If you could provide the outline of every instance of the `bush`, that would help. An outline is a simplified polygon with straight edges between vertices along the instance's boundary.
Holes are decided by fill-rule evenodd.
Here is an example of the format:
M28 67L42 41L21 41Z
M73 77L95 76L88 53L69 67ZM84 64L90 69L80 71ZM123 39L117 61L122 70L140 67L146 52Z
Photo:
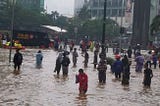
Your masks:
M107 57L106 59L107 61L107 65L108 63L111 67L113 63L114 63L115 59L111 57Z

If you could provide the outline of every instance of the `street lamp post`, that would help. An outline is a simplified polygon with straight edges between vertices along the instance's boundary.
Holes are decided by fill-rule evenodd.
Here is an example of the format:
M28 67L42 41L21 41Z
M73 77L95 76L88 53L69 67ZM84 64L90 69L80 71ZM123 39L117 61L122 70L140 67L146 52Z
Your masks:
M123 12L124 8L123 10L124 6L124 0L122 0L121 11L121 26L120 33L121 31L120 36L120 51L122 48L122 36L124 32L123 21L123 17L124 13L123 15L124 10Z
M9 63L11 63L11 58L12 48L13 44L12 46L13 42L13 38L14 24L14 16L15 4L16 0L12 0L12 11L11 24L11 32L10 39L10 43L9 56Z
M100 56L101 59L105 59L106 58L106 54L105 41L105 37L106 23L106 12L107 0L104 0L104 12L103 23L103 27L102 40L102 50Z
M101 41L102 45L101 43L102 50L99 56L100 58L100 63L99 61L100 65L98 65L99 68L99 66L103 69L101 70L97 69L99 70L98 75L99 83L104 84L106 83L106 72L105 74L106 68L107 66L105 65L107 65L105 59L106 61L106 54L105 41L105 37L106 23L106 12L107 0L104 0L104 11L103 24L103 28L102 39L102 43Z

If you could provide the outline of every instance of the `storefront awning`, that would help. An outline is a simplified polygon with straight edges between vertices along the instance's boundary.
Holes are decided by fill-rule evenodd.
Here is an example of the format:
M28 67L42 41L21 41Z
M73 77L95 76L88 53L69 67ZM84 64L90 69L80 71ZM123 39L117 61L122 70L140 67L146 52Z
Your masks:
M59 28L61 27L47 25L42 25L42 27L47 28L56 32L60 32L64 33L68 31L64 29Z

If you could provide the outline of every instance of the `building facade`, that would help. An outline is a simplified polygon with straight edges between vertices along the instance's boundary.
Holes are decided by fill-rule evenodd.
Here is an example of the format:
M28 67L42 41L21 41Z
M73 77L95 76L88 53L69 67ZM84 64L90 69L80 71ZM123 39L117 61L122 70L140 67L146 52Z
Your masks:
M157 10L159 16L160 14L160 0L158 0L157 4L158 6L157 5L158 12Z
M44 9L44 0L17 0L16 3L21 5L25 8L31 9L35 10L33 9Z
M150 13L150 24L151 24L154 17L158 15L160 11L159 12L160 7L159 9L160 5L159 2L160 4L160 0L151 0Z
M2 12L5 8L6 6L7 8L7 0L0 0L0 12Z
M74 5L74 16L77 16L82 8L83 8L84 4L88 1L86 0L75 0Z
M122 1L124 0L107 0L107 8L106 13L107 17L117 17L115 16L119 17L124 16L124 13L125 9L124 2L122 6ZM104 0L90 0L90 5L91 17L94 17L99 18L103 17L104 4ZM123 10L123 14L122 12Z
M40 8L44 9L44 0L40 0Z
M7 0L1 0L0 3L0 7L6 4L7 4ZM2 9L1 7L0 9Z
M110 18L114 20L120 25L126 27L130 27L132 23L132 0L107 0L107 4L106 17ZM89 3L89 9L91 13L91 18L94 19L99 19L99 18L101 19L102 18L104 13L103 14L104 10L104 0L90 0Z

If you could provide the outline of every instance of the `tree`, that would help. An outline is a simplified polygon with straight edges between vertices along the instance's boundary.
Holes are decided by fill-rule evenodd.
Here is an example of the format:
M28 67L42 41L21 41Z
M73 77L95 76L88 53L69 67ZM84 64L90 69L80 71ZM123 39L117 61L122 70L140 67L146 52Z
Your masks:
M51 19L52 18L49 18L47 14L43 12L42 13L37 11L32 11L34 10L24 8L19 5L16 5L15 12L16 10L15 16L15 20L14 22L16 23L14 23L16 27L22 27L20 26L25 27L35 27L39 26L38 27L45 24L51 24L53 23Z
M53 19L54 22L59 16L59 13L56 11L51 11L51 16Z
M7 3L7 0L2 0L0 6L0 27L5 28L11 27L9 26L11 22L10 18L12 16L10 15L11 5L10 7ZM3 2L2 3L2 1L3 1Z
M160 15L157 15L153 20L151 26L151 33L152 35L158 32L160 32Z
M58 17L55 22L55 25L61 27L66 28L68 24L68 20L67 22L68 18L66 17L61 15L61 16Z
M89 20L84 23L80 29L80 35L84 35L82 36L86 35L91 37L90 38L97 40L97 39L101 40L102 30L102 25L103 21L101 20L95 19L97 20ZM119 35L119 29L118 31L119 27L118 24L114 21L110 19L107 19L106 22L106 34L107 38L110 38L115 37Z
M82 20L83 21L85 21L90 19L90 13L88 9L88 6L86 5L84 5L82 9L80 11L78 15L78 18Z
M53 21L49 14L46 13L44 9L43 11L40 7L38 10L38 8L33 10L31 9L22 7L20 4L15 4L14 7L15 7L14 12L14 28L19 29L23 28L26 29L30 28L39 27L42 25L46 24L51 25L53 24ZM0 23L0 26L4 27L2 28L10 27L12 14L12 3L9 2L6 6L6 4L1 6L5 7L2 11L1 9L0 21L1 19Z

